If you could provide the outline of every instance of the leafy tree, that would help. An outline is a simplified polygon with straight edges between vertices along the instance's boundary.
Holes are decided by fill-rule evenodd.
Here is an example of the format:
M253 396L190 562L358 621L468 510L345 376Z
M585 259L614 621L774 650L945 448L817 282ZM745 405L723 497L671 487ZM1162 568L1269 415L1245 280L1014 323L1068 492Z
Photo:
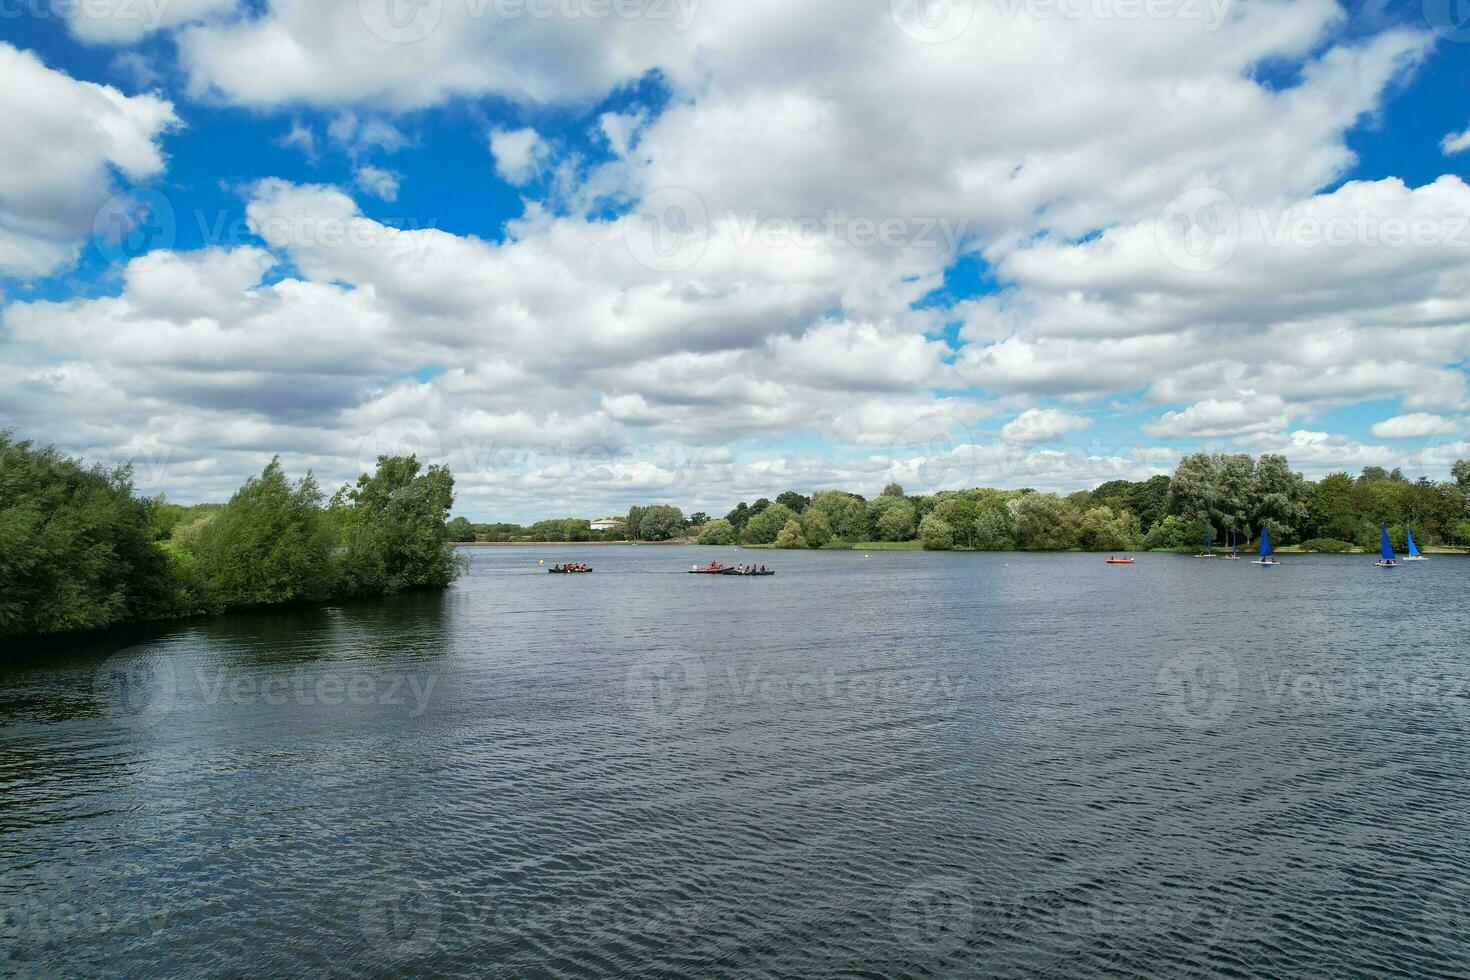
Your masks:
M863 499L853 494L834 491L815 494L810 506L826 515L836 537L849 541L866 540L869 533L867 507Z
M1004 500L997 498L980 506L977 515L972 523L973 529L973 546L980 550L993 551L1009 550L1015 547L1015 518L1011 508Z
M752 515L749 507L745 502L741 502L724 518L736 529L737 533L743 530Z
M342 557L342 592L347 595L372 595L396 593L421 588L442 588L454 581L463 566L446 540L448 514L454 502L454 478L445 466L430 466L425 470L415 456L401 457L380 457L374 475L363 474L354 486L345 487L333 498L333 509L341 514L346 546Z
M476 532L473 524L467 519L463 517L456 517L447 525L448 540L457 543L474 543L477 539Z
M775 539L775 544L778 549L808 549L808 543L802 534L802 526L799 520L794 517L785 524ZM785 505L774 505L772 509L776 506L783 506Z
M742 536L742 540L751 544L770 544L776 541L777 537L787 524L797 517L793 512L781 504L772 504L751 518Z
M882 496L904 498L905 494L903 487L897 483L888 483L882 491Z
M919 530L920 538L926 550L944 551L951 550L954 545L954 530L952 526L936 514L931 514L922 520Z
M310 472L293 485L286 477L277 456L255 477L249 478L219 514L199 531L194 549L213 596L223 606L255 606L324 599L332 593L334 585L332 555L338 539L322 510L323 494Z
M1021 498L1015 514L1017 544L1024 550L1067 550L1077 546L1080 538L1080 518L1070 503L1055 494L1032 493Z
M688 524L694 526L702 526L708 524L711 518L706 512L695 512L688 517Z
M783 505L798 515L803 514L810 504L810 498L794 491L785 491L776 498L776 503Z
M914 508L903 499L889 496L888 500L898 501L897 505L885 508L876 523L877 540L894 542L910 540L914 536L916 525Z
M810 547L821 548L833 539L833 531L829 519L823 512L809 509L801 516L802 526L802 532Z
M1107 507L1097 507L1089 510L1082 517L1080 531L1080 543L1083 548L1098 551L1130 550L1137 547L1140 539L1135 518L1125 512L1117 513Z
M1261 457L1257 464L1252 485L1249 511L1254 527L1269 525L1276 540L1285 543L1294 539L1307 517L1305 482L1300 474L1292 472L1284 456L1268 454Z
M698 539L698 543L702 545L731 545L735 543L737 538L737 531L730 521L723 519L716 519L706 524Z
M0 636L97 629L128 621L176 614L169 559L157 545L151 503L132 496L131 470L85 466L49 448L37 448L30 442L14 442L9 432L0 431Z
M1353 478L1344 472L1330 474L1311 487L1307 496L1307 518L1305 522L1304 532L1318 538L1349 540L1354 536L1358 519L1354 502L1355 490Z
M642 509L637 533L633 540L650 541L666 541L680 536L685 528L685 519L682 511L677 507L670 505L655 505Z

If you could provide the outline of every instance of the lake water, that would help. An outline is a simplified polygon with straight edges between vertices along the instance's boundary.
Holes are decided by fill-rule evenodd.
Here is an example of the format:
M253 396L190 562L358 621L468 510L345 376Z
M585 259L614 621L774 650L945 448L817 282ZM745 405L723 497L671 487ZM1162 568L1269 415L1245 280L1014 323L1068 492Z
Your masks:
M1444 557L1382 573L1368 556L1285 558L1281 568L1148 554L1135 567L1107 567L1100 556L787 553L660 547L473 550L469 574L448 593L341 607L234 615L23 654L0 671L0 975L349 975L567 976L1066 975L1470 976L1470 559ZM778 566L776 578L733 580L684 574L713 557ZM540 559L593 563L592 576L546 576Z

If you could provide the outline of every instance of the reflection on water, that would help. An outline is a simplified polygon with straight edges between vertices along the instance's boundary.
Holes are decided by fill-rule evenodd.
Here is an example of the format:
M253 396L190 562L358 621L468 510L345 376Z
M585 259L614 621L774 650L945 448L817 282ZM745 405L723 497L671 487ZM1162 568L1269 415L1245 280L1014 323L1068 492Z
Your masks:
M87 974L295 973L501 975L1080 974L1463 975L1470 971L1469 687L1464 619L1470 561L1445 558L1385 576L1359 558L1294 558L1279 570L1151 556L1131 568L1109 568L1093 556L779 554L777 579L711 579L682 573L710 550L644 547L537 553L477 550L468 577L450 592L336 607L241 614L22 650L0 670L0 972ZM545 576L539 558L595 564L592 577Z

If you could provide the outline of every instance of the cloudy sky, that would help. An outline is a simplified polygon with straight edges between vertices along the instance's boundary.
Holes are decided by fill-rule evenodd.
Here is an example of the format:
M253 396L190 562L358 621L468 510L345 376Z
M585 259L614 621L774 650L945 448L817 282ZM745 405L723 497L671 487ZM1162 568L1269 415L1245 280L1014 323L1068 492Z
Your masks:
M1068 490L1168 471L1183 451L1281 451L1309 475L1379 463L1442 478L1467 445L1470 286L1470 26L1450 0L1351 6L1319 0L7 0L0 12L0 426L102 462L134 461L139 489L187 502L222 499L273 455L333 487L385 452L414 451L455 469L463 513L479 520L599 515L658 500L720 513L742 498L840 486L871 493L895 479L915 493L974 484Z

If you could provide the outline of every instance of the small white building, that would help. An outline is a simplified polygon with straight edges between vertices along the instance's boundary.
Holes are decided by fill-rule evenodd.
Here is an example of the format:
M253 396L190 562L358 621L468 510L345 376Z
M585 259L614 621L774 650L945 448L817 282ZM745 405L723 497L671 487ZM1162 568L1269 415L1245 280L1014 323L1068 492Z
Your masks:
M590 526L592 530L598 532L621 529L625 527L625 521L615 518L605 518L598 520L592 521Z

